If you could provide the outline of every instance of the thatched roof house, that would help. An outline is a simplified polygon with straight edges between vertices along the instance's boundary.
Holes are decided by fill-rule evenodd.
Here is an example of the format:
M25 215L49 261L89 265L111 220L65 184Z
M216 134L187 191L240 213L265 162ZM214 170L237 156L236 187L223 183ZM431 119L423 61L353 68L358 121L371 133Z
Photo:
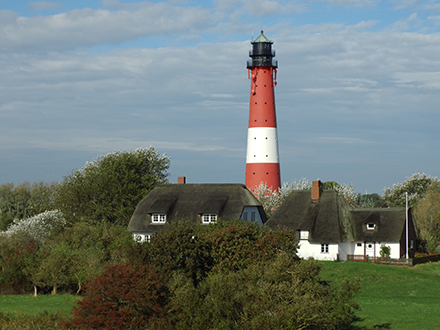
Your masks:
M400 258L406 254L406 217L405 208L380 208L360 209L352 208L346 198L340 195L335 191L322 191L320 182L314 180L312 190L297 191L292 192L275 212L265 225L271 228L282 227L297 230L300 243L299 255L304 258L311 257L322 260L345 260L348 254L360 255L379 256L381 245L391 246L391 257ZM416 235L411 209L408 210L409 248L414 252Z
M234 219L239 219L256 222L261 225L267 220L263 208L259 202L249 190L243 184L169 184L155 187L137 206L128 227L139 240L148 240L151 235L155 233L167 230L173 222L182 220L202 223L207 224L220 220L226 221Z

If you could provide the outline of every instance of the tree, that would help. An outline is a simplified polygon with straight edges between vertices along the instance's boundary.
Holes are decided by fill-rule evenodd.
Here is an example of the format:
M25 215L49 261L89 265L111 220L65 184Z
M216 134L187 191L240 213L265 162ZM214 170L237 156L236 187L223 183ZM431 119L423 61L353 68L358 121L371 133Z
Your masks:
M254 195L259 201L262 205L265 211L267 218L269 218L272 214L282 203L285 199L292 191L297 190L305 190L310 189L310 183L305 177L297 181L296 180L291 183L284 183L282 187L278 190L274 190L268 186L263 182L257 187L251 191Z
M345 281L339 290L320 280L319 275L320 268L319 264L312 260L297 260L290 258L284 253L280 253L274 259L232 272L212 274L194 290L181 284L174 292L175 296L171 302L171 309L180 311L175 316L175 328L186 329L324 329L347 329L355 319L354 310L359 307L353 301L354 294L360 289L357 281Z
M127 225L137 204L144 197L158 184L167 182L168 171L170 160L165 154L161 156L154 148L150 147L127 152L115 152L99 157L92 162L88 162L82 169L75 171L70 175L66 177L60 186L55 201L57 206L64 214L68 222L87 221L96 223L107 222L116 224Z
M89 329L146 329L149 325L153 328L160 328L159 324L165 316L165 308L168 298L168 289L164 279L153 267L136 263L124 263L126 264L112 265L107 267L102 274L94 278L87 286L84 299L74 306L74 318L68 325L72 328Z
M0 287L4 290L12 290L16 293L22 293L31 287L31 282L24 270L28 267L38 264L37 254L39 247L39 242L34 239L25 232L18 232L7 236L0 234Z
M385 188L382 198L386 205L392 207L399 206L404 207L406 203L406 192L408 195L408 202L410 207L414 207L418 201L425 196L427 188L433 184L438 182L438 178L429 176L424 173L414 173L411 177L407 178L404 182L394 184L392 188Z
M58 183L50 183L40 182L31 184L26 182L17 186L11 183L0 185L0 230L5 230L14 219L22 219L34 216L43 212L52 210L55 208L53 202L56 189Z
M434 253L440 244L440 182L439 183L433 184L427 188L425 197L418 202L415 208L414 213L420 238L425 241L428 252Z

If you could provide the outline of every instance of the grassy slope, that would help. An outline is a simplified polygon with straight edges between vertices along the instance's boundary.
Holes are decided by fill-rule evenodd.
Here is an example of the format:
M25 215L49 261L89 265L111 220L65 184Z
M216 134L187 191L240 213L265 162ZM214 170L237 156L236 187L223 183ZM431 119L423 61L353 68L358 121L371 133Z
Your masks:
M331 262L322 262L323 266L321 274L321 278L333 284L337 285L345 278L359 277L361 280L362 290L358 295L356 300L363 310L357 313L362 320L355 324L359 326L390 325L390 329L410 330L423 330L440 329L440 263L435 263L420 265L413 267L403 267L350 262L343 263Z

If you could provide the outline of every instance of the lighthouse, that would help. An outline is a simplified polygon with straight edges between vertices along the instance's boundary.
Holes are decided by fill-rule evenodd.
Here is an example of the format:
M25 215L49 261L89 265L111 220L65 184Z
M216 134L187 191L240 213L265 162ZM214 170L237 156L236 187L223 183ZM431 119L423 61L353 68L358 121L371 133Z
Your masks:
M262 182L274 191L280 189L280 168L279 163L277 130L275 104L274 89L276 85L277 62L274 58L276 53L272 48L272 42L264 36L263 31L261 31L261 35L251 43L253 47L249 53L250 58L247 63L248 77L251 81L248 134L247 145L245 184L248 189L252 190L259 186Z

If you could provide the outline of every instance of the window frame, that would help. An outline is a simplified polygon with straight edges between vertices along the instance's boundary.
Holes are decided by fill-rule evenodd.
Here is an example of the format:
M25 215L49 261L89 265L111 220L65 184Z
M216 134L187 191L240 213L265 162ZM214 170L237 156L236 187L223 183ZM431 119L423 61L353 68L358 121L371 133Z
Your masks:
M372 231L376 229L376 224L374 223L367 223L366 226L367 230Z
M156 224L162 224L166 223L166 214L164 213L155 213L151 214L151 223Z
M322 243L321 246L321 254L328 254L329 252L329 244L327 243Z
M217 214L213 213L205 213L201 215L202 224L208 224L217 222Z

